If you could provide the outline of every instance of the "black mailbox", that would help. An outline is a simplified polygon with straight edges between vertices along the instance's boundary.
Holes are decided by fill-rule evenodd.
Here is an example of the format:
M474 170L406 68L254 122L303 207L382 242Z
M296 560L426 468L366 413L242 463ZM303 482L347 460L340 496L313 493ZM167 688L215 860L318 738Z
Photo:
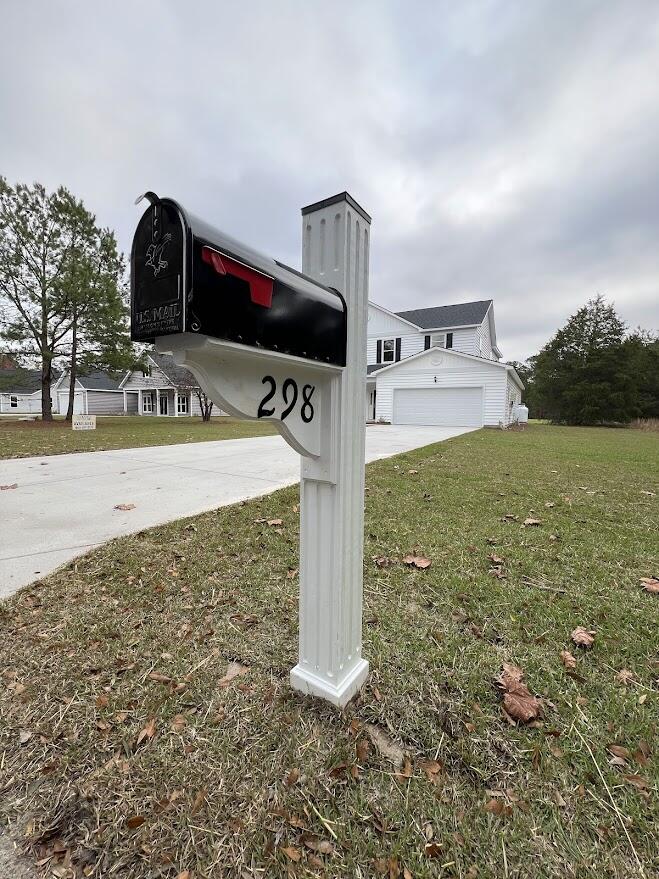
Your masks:
M198 333L229 341L340 366L346 363L346 306L339 293L272 259L260 254L187 213L175 201L146 193L151 205L140 219L133 241L131 256L131 339L140 342L152 342L156 337L186 332Z

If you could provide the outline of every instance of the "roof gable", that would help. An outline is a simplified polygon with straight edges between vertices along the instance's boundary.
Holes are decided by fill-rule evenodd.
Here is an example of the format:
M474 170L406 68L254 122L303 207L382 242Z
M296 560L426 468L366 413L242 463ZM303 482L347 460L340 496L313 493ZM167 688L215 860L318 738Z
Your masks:
M187 369L178 365L170 354L160 354L154 351L148 354L149 359L158 367L171 383L177 387L190 388L195 388L199 386L198 382L192 373Z
M440 346L432 346L431 348L424 350L378 369L376 375L378 376L383 372L402 367L421 358L427 357L432 354L441 353L449 358L463 358L475 364L501 369L503 369L512 374L513 378L522 390L524 387L517 373L513 367L495 360L470 354L452 349L447 349Z
M396 312L397 316L416 325L422 329L435 329L477 325L482 322L491 306L493 300L485 300L458 304L417 309L408 311Z

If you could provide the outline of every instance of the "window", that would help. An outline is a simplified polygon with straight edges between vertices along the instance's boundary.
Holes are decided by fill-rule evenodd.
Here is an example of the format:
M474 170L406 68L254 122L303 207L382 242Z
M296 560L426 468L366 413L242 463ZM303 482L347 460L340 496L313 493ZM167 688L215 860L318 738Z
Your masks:
M185 415L189 414L189 399L187 396L177 395L177 415Z
M143 413L153 413L153 397L150 393L143 396Z
M10 407L13 408L17 408L18 406L18 397L14 395L10 396Z
M142 374L143 378L147 378L151 377L151 366L147 366L142 370Z
M443 333L436 333L432 334L431 339L431 347L446 347L446 333L442 332Z
M382 362L395 362L395 339L387 339L383 340L382 347Z

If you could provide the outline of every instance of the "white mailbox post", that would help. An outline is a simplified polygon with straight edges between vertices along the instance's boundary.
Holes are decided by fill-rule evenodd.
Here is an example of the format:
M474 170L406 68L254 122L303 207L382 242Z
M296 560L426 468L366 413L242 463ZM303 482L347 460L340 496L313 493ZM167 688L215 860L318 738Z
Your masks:
M346 192L303 208L303 275L263 256L184 213L176 203L147 193L151 205L138 225L131 254L133 339L143 341L152 338L161 353L171 353L179 364L192 370L207 395L222 409L241 418L270 420L288 443L301 454L299 657L290 675L292 687L342 707L354 696L368 676L368 663L362 655L362 593L363 577L365 394L370 217Z

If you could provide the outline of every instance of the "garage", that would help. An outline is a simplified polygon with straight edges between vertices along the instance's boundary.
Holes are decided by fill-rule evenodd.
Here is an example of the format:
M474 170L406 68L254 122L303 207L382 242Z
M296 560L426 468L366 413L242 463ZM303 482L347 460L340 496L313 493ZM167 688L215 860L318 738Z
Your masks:
M76 390L74 394L74 405L73 414L84 414L84 392ZM66 414L68 410L69 396L69 390L65 392L58 392L59 413Z
M441 387L429 388L395 388L393 395L393 423L403 425L463 426L478 427L483 426L483 391L481 387Z

